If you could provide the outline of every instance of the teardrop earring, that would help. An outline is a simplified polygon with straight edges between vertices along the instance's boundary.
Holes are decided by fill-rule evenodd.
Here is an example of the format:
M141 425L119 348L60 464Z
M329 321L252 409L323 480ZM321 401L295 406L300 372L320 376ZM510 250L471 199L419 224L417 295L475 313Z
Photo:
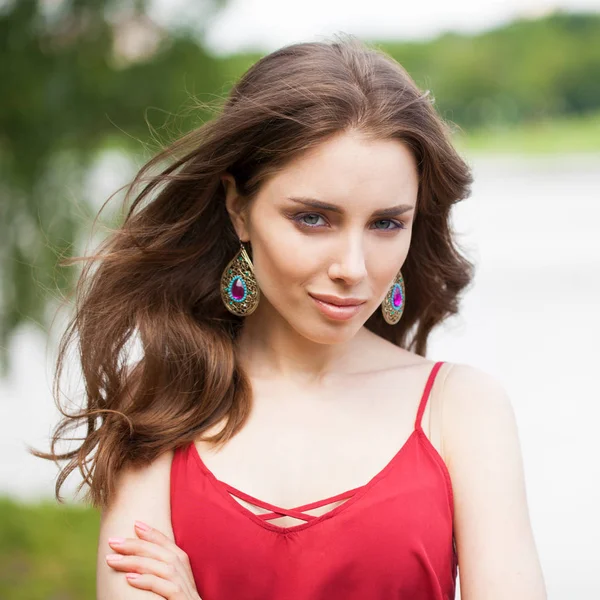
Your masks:
M241 247L233 258L227 265L224 270L221 278L220 289L222 300L226 308L233 314L240 316L247 316L253 313L257 307L260 297L260 292L257 281L254 275L254 268L251 260L245 248L244 243L240 241Z
M393 325L399 321L403 313L405 304L405 286L402 274L399 271L384 299L381 305L381 308L384 319L388 324Z

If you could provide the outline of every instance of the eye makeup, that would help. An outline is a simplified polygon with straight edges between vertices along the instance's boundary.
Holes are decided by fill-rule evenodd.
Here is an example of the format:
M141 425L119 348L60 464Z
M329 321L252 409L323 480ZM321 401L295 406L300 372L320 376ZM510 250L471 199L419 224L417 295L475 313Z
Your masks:
M299 213L290 217L300 228L311 229L321 229L321 225L307 223L302 220L306 217L316 217L324 219L323 215L316 213ZM377 230L385 232L389 232L399 230L406 229L406 224L401 221L390 219L378 219L373 223L386 222L390 223L394 226L383 228L374 228Z
M305 206L316 209L324 210L336 213L343 214L344 210L342 207L321 201L313 198L303 197L288 197L287 199L293 202L305 205ZM401 204L383 209L379 209L373 212L373 216L378 217L389 217L396 216L414 210L414 206L409 204Z

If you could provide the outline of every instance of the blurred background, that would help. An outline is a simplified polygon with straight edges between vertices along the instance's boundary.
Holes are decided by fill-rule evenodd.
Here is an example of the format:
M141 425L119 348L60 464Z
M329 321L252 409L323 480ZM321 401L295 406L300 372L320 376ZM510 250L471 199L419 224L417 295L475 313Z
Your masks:
M397 58L422 89L430 89L441 116L456 125L456 144L474 169L473 196L456 207L453 217L460 245L477 266L475 284L464 296L461 313L434 332L428 355L431 359L470 363L500 378L511 397L519 425L531 518L549 595L551 599L600 598L600 497L597 436L600 408L597 378L600 317L600 0L577 1L523 0L401 3L393 0L372 0L350 6L342 0L305 0L301 3L272 0L159 0L147 1L53 0L0 0L0 427L0 600L93 599L98 515L74 496L79 474L73 474L63 489L68 504L59 506L53 499L56 465L28 455L26 444L45 450L59 415L52 400L51 386L57 343L67 317L56 308L73 284L79 268L60 268L56 262L93 246L92 219L100 207L164 143L211 117L200 104L225 95L236 78L261 56L287 43L326 39L338 32L351 33ZM99 221L114 225L121 218L114 199ZM74 360L72 401L82 397Z

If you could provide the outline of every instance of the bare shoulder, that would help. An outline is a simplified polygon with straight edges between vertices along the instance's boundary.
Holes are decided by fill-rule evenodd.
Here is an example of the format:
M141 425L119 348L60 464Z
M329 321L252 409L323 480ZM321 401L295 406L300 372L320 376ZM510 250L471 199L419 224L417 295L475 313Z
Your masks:
M461 595L465 600L470 598L541 600L546 598L544 583L530 522L518 429L512 404L503 384L494 376L474 366L451 363L448 367L442 392L442 434L445 460L450 473L454 495L454 522L461 576Z
M105 555L114 552L108 544L108 537L137 538L134 528L134 521L140 520L159 530L170 538L174 539L171 522L170 505L170 474L173 452L169 451L162 454L149 465L142 468L125 468L118 474L114 496L110 506L101 512L97 560L97 599L104 600L117 597L127 599L159 597L152 592L136 589L129 585L122 574L110 568L106 563Z
M475 397L480 399L476 403L487 402L480 397L483 392L485 397L489 397L491 402L507 403L508 399L502 383L499 379L487 372L477 367L468 364L460 363L446 363L448 366L448 371L445 388L449 397L454 397L459 401L464 397L466 402L473 402Z
M445 459L451 469L466 448L471 450L479 444L494 443L499 452L504 445L512 446L514 450L518 450L518 433L513 405L504 385L498 378L477 367L461 363L448 363L442 392L442 434Z

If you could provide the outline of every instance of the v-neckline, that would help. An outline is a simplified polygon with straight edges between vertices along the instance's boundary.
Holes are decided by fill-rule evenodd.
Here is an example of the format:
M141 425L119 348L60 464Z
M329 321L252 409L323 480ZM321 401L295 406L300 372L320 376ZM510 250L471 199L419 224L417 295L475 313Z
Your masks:
M206 465L201 457L195 442L191 441L188 450L192 452L195 461L220 495L224 497L229 504L233 506L242 514L264 528L282 534L297 532L308 528L335 516L356 502L379 481L387 475L413 440L418 438L420 433L427 439L421 428L417 425L399 449L381 470L374 475L368 482L358 487L294 508L296 510L308 510L315 505L326 505L353 493L351 497L336 507L318 516L313 516L309 521L286 527L267 522L257 514L242 505L232 497L228 489L242 494L247 499L265 505L271 509L292 510L276 506L252 496L218 479L215 475Z

